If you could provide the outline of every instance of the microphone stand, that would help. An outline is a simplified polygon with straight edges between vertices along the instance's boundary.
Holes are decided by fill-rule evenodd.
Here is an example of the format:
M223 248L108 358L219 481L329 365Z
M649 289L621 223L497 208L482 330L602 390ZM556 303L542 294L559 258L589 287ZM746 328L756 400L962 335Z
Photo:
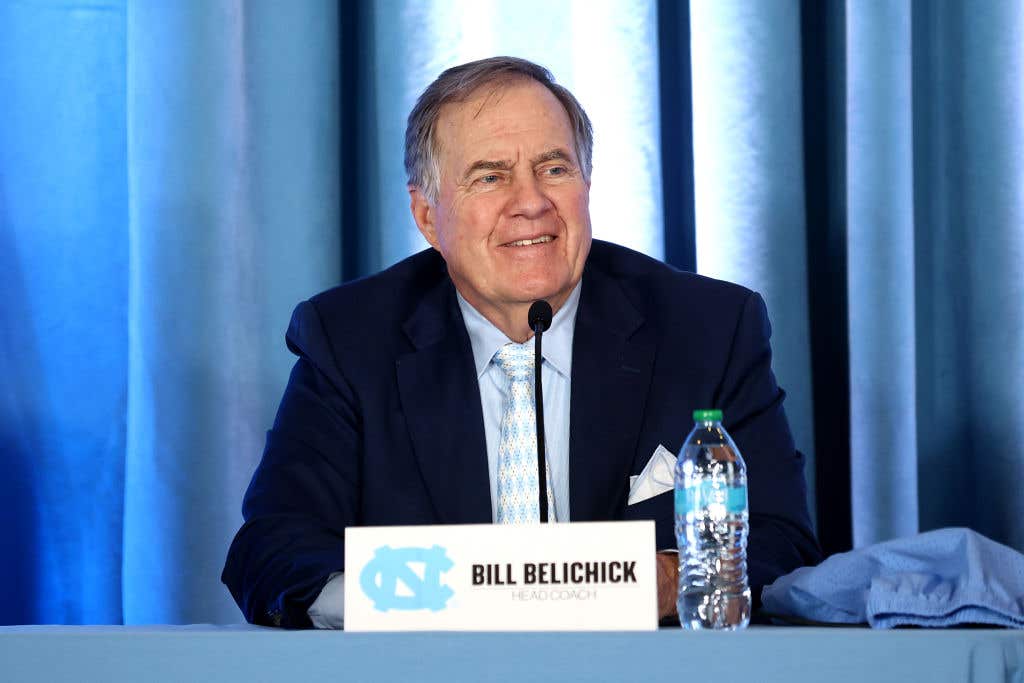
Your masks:
M535 380L535 401L537 456L539 483L538 487L540 522L546 524L549 520L547 489L545 435L543 409L543 400L541 372L542 358L542 333L551 326L552 312L550 305L546 301L538 300L532 304L529 313L529 321L535 335L535 356L534 360Z

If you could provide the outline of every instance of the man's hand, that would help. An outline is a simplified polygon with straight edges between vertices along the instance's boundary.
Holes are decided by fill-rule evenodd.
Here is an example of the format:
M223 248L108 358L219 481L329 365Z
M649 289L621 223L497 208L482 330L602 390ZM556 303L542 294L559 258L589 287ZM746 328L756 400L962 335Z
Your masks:
M677 611L676 603L678 587L678 554L669 552L661 552L656 555L658 614L659 619L675 615Z

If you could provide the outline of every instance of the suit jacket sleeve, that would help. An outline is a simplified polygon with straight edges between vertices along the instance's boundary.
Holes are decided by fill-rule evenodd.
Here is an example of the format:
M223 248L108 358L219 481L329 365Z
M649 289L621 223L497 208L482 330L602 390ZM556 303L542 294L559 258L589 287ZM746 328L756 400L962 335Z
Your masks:
M360 450L360 417L353 392L334 361L316 306L307 300L296 308L286 337L289 348L298 355L258 467L243 500L243 523L230 548L222 577L245 616L252 623L298 628L311 626L307 611L333 572L344 569L344 527L354 523L359 508Z
M748 545L748 575L756 605L760 602L761 589L782 575L802 566L820 562L821 553L812 530L807 509L803 456L795 447L783 409L784 391L778 387L771 369L770 327L764 302L757 293L750 293L744 303L736 328L728 361L716 402L724 411L725 425L737 444L747 465L750 526Z

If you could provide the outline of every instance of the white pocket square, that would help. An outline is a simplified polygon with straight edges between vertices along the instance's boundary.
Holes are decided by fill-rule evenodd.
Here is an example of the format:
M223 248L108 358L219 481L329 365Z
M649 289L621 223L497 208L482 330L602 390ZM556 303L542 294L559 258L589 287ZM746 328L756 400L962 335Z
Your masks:
M664 445L659 445L640 474L629 477L629 486L628 505L632 505L674 489L674 474L676 463L676 458Z

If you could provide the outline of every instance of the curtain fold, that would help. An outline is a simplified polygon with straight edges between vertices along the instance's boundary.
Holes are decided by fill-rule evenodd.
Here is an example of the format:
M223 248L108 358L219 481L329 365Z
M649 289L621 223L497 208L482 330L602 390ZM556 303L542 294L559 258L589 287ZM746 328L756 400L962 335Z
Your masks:
M809 508L814 509L814 435L810 371L801 98L800 23L799 4L794 1L750 4L741 0L692 0L690 4L693 83L693 123L697 269L700 273L746 285L765 296L773 327L773 366L780 385L789 393L785 407L798 448L807 455L806 475L810 491Z
M921 528L963 525L1024 551L1024 500L1019 493L1024 474L1024 414L1020 397L1024 376L1024 180L1024 3L987 0L968 4L947 1L913 4L914 75L915 235L916 280L918 480Z
M967 526L1013 547L1024 548L1023 506L1017 485L1024 473L1024 414L1018 404L1024 369L1024 148L1024 8L1020 3L995 1L976 3L847 2L846 9L847 49L847 176L852 499L854 544L864 545L941 526Z
M124 492L124 619L126 623L237 621L238 611L218 579L228 544L240 523L241 497L257 462L292 360L282 341L292 305L339 280L340 244L338 231L337 16L332 5L194 1L186 3L132 3L128 15L128 143L130 272L128 433Z
M5 511L0 553L0 623L103 623L120 621L121 531L127 369L122 362L127 350L127 241L124 229L127 206L124 133L125 9L121 0L97 0L87 4L62 2L0 3L0 397L0 495Z
M846 9L847 74L846 149L847 260L849 333L852 511L854 544L860 546L918 532L917 455L915 329L914 186L913 163L911 3L907 0L888 2L850 2Z

